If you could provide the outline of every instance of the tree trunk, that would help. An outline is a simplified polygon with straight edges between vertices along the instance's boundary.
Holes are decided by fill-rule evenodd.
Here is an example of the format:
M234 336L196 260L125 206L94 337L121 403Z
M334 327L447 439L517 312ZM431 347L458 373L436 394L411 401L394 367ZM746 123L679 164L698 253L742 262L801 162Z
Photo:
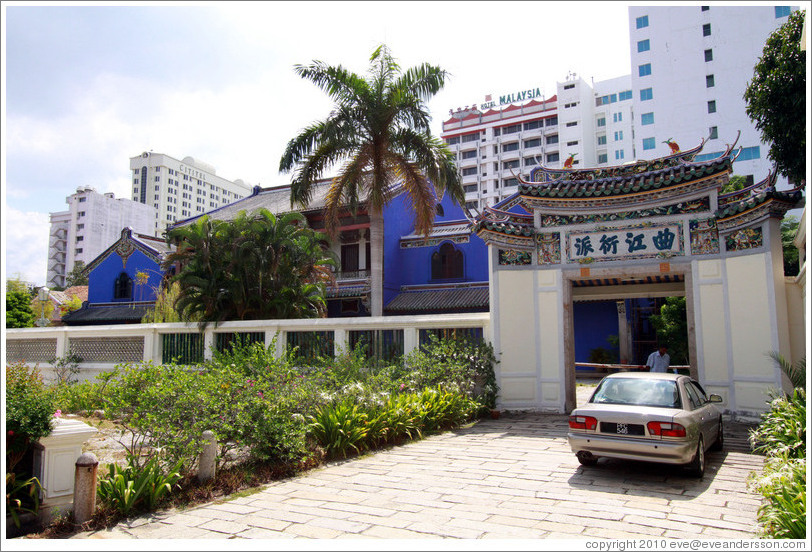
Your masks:
M379 212L370 212L370 239L371 243L370 247L371 261L371 278L370 282L371 286L370 309L372 316L383 316L383 280L384 232L383 215Z

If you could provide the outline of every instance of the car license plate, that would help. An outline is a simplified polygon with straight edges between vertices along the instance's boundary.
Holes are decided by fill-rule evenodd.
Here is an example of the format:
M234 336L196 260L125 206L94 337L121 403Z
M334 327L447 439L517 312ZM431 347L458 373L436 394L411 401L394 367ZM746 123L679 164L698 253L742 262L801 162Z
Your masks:
M601 433L608 433L620 435L644 435L643 425L638 424L616 423L605 422L601 422Z

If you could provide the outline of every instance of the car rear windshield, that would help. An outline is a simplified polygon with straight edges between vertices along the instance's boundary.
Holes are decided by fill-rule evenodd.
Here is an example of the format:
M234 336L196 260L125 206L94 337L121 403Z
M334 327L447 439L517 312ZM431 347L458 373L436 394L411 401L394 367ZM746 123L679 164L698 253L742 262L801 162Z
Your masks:
M676 381L667 380L626 378L611 378L603 380L594 393L590 401L591 403L606 404L634 405L667 408L681 408L681 401Z

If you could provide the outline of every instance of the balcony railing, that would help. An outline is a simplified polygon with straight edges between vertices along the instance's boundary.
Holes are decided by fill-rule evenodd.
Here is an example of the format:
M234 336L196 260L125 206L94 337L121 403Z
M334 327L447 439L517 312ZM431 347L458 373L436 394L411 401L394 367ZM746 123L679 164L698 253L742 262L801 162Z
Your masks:
M359 280L366 279L370 278L370 269L365 269L363 270L357 270L334 272L334 274L336 281L340 281Z

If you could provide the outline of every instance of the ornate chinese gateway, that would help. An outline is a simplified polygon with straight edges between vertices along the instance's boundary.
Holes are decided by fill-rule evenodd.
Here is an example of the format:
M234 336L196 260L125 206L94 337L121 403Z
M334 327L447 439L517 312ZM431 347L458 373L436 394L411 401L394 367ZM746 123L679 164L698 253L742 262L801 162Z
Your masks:
M474 222L474 231L489 244L499 249L498 264L512 266L588 264L613 261L718 255L721 250L736 251L763 246L761 223L768 218L780 218L803 200L799 189L782 192L775 190L776 174L771 174L761 181L738 191L722 195L721 189L727 182L736 153L730 145L719 157L703 161L693 161L705 142L693 149L650 161L640 161L614 167L590 169L552 169L540 167L531 172L531 181L520 180L518 193L493 207L488 207Z
M739 151L732 145L714 159L700 158L705 141L688 151L678 151L657 159L591 169L534 168L528 180L519 179L518 192L472 219L473 230L489 245L494 343L501 352L501 382L506 406L564 411L574 406L572 301L585 300L581 288L610 285L617 298L645 296L640 285L670 283L673 295L685 295L688 308L692 375L725 398L729 411L748 412L763 410L764 388L780 386L780 375L775 374L765 354L787 349L786 297L781 266L780 221L788 210L803 206L803 190L777 191L775 174L735 192L722 194Z

